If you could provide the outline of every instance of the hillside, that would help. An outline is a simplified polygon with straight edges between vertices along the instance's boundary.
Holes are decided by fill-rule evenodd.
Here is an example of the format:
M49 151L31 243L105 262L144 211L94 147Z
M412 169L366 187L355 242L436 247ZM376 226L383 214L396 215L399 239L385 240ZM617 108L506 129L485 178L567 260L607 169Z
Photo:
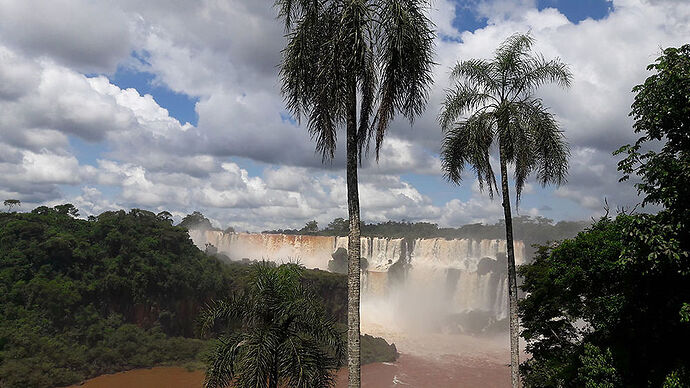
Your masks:
M0 387L47 387L67 385L104 373L163 364L198 363L210 342L198 338L196 319L199 311L209 300L225 297L245 287L251 271L247 264L225 263L200 251L190 240L185 228L174 226L167 212L156 214L138 209L105 213L85 220L76 218L77 212L70 204L52 208L40 207L29 213L0 213ZM343 322L346 297L346 283L343 276L319 271L306 271L304 281L314 288L329 312Z

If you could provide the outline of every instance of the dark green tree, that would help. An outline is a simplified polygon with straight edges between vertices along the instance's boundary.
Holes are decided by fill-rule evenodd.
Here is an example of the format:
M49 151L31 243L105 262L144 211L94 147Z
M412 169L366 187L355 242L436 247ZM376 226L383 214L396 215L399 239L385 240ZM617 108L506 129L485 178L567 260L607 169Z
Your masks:
M426 9L429 5L427 0L328 0L320 1L298 0L276 0L279 16L285 23L287 38L280 69L283 93L288 110L299 120L306 115L308 131L316 143L316 149L325 161L334 158L339 130L344 127L346 138L346 171L349 225L348 262L348 345L349 387L360 387L359 301L360 297L360 212L358 188L358 166L371 140L374 139L377 158L387 129L396 114L401 114L411 122L425 109L431 78L433 39L432 22L428 19Z
M8 208L8 212L11 212L13 208L13 207L17 207L21 206L21 201L16 199L6 199L2 204Z
M662 241L675 239L666 228L649 227L657 222L656 215L622 215L613 218L603 218L573 239L565 240L553 248L542 247L532 263L519 269L524 279L523 289L528 296L520 302L523 333L531 358L522 365L525 387L583 387L589 382L607 383L612 387L638 387L661 386L668 375L679 368L690 365L690 324L683 322L680 313L683 302L690 299L690 264L686 252Z
M69 215L75 218L79 216L79 212L77 208L73 205L68 203L69 204L63 204L55 206L54 207L54 208L58 213L63 214Z
M641 182L634 184L643 198L643 205L652 203L662 205L667 211L667 215L682 223L683 227L687 228L688 217L690 206L688 199L690 194L690 43L678 48L667 48L655 63L649 65L647 69L656 73L646 79L644 83L632 88L636 95L630 115L635 119L634 132L643 134L635 144L621 147L615 154L626 155L619 163L619 170L625 174L621 180L626 180L632 175L639 177ZM658 152L651 148L660 142L664 143Z
M314 220L310 220L312 221L308 221L305 225L300 231L301 234L315 235L319 232L318 223Z
M635 131L643 135L635 144L622 147L615 153L626 155L619 165L624 181L634 174L639 180L636 186L643 198L643 204L658 204L663 208L656 214L620 214L614 219L605 217L572 240L566 240L552 248L542 248L533 263L520 269L525 281L523 288L529 295L521 304L525 340L533 357L522 366L526 385L538 387L579 387L595 381L600 386L623 387L690 387L690 352L690 326L688 322L690 294L690 231L688 223L688 205L683 196L688 193L690 182L690 115L690 44L679 48L669 48L648 69L655 73L633 89L636 95L632 108Z
M250 387L255 388L300 387L309 388L330 387L334 385L334 374L343 356L341 334L336 328L334 321L328 317L315 295L302 285L303 268L295 264L285 264L278 267L272 264L264 262L254 265L252 278L246 293L237 295L230 299L216 301L203 312L201 319L203 331L207 333L220 326L226 328L209 360L206 375L205 387Z
M471 166L475 172L481 189L487 188L490 196L498 190L490 158L492 146L497 143L500 168L501 188L507 245L511 344L511 378L513 387L517 388L519 383L519 329L517 307L517 290L511 209L507 165L512 164L516 170L514 178L517 202L519 201L523 186L531 173L535 172L540 184L561 184L566 178L569 152L563 136L554 117L534 94L539 87L546 83L553 82L564 87L570 86L571 76L567 66L558 59L546 60L542 55L532 55L531 50L534 41L532 36L517 34L505 40L496 51L493 60L472 59L461 61L454 67L451 75L456 84L448 93L442 107L439 122L445 134L441 150L442 166L447 179L459 184L466 165Z
M172 225L173 221L173 217L171 213L167 211L161 211L155 216L160 220L166 222Z
M340 236L347 236L349 229L349 221L345 219L338 217L340 218L336 218L328 224L324 231L326 233L329 235Z
M178 225L179 226L187 229L191 229L210 230L214 229L209 219L204 216L203 214L198 211L194 211L194 212L185 216Z

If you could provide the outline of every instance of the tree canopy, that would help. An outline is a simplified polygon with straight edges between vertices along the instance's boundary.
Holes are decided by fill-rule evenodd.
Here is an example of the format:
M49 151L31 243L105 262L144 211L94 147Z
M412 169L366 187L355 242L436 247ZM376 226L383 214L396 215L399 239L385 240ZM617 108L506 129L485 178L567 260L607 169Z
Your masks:
M214 258L206 256L196 248L183 228L175 227L151 212L140 210L106 212L87 221L75 218L76 208L68 204L49 208L42 205L29 213L0 213L0 353L0 386L23 387L48 387L68 385L88 377L135 367L144 367L163 362L193 362L205 344L194 338L196 312L207 300L227 294L241 277L231 275L231 270Z
M615 153L626 155L619 165L624 181L634 174L641 181L636 184L644 204L654 203L663 206L657 214L619 214L616 218L604 217L577 237L554 246L541 248L534 262L520 269L524 279L523 289L528 295L521 304L524 332L532 358L522 365L527 386L542 387L690 387L690 304L690 233L686 195L690 184L690 66L690 44L679 48L668 48L648 69L655 72L644 83L635 87L636 96L632 108L635 131L643 135L635 144L622 147ZM661 142L660 151L650 147L650 142Z

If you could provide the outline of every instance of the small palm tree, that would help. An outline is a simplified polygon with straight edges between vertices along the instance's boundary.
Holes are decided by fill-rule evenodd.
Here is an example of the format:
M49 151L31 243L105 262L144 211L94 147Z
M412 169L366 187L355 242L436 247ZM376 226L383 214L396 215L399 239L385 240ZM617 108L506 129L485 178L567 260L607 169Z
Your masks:
M428 0L275 0L279 15L285 22L287 41L281 64L282 91L288 108L299 121L302 116L308 117L307 127L324 161L334 158L339 130L345 128L347 163L346 169L349 223L348 248L348 343L349 387L360 387L360 334L359 330L360 272L360 211L358 189L358 162L374 137L377 160L385 133L397 112L405 117L411 122L424 111L431 82L432 52L434 35L431 22L427 16Z
M441 151L442 165L446 178L455 183L460 183L465 166L470 165L476 174L481 189L487 188L490 198L498 190L494 173L490 161L492 146L497 143L506 231L508 264L511 349L511 378L513 388L519 385L519 329L517 309L517 289L507 165L512 164L515 170L514 177L517 205L526 180L531 173L536 172L537 180L543 185L551 183L558 185L564 182L567 174L569 152L567 144L555 118L534 94L537 88L548 82L554 82L563 87L569 87L572 77L566 64L557 59L547 61L542 55L532 55L530 50L535 40L529 35L516 34L510 37L499 46L492 60L473 59L459 62L453 69L451 77L455 82L455 87L447 93L439 118L440 125L445 134Z
M215 301L201 314L202 332L206 334L220 328L224 333L219 338L218 344L209 359L206 374L205 386L210 388L230 386L259 388L296 387L331 387L334 383L334 374L344 357L342 335L336 328L335 322L328 317L314 294L301 284L303 267L296 264L285 264L278 267L266 262L254 264L252 279L246 293L236 295L229 300Z

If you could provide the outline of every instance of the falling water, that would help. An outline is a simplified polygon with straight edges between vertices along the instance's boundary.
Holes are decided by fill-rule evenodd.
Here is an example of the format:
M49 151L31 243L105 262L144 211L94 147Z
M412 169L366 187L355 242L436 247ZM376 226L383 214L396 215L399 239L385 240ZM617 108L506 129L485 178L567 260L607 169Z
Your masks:
M395 239L376 237L362 237L361 242L361 254L368 262L368 268L362 275L362 306L363 322L369 317L381 325L412 326L429 329L459 332L473 332L485 330L488 324L505 319L507 315L507 276L505 254L506 240L483 240L434 238L426 239ZM338 248L347 248L347 237L233 233L192 230L189 235L202 250L208 243L232 259L269 260L279 262L298 261L307 267L326 270L332 253ZM516 264L524 262L524 244L518 240L515 244ZM479 324L470 320L469 315L482 318Z

